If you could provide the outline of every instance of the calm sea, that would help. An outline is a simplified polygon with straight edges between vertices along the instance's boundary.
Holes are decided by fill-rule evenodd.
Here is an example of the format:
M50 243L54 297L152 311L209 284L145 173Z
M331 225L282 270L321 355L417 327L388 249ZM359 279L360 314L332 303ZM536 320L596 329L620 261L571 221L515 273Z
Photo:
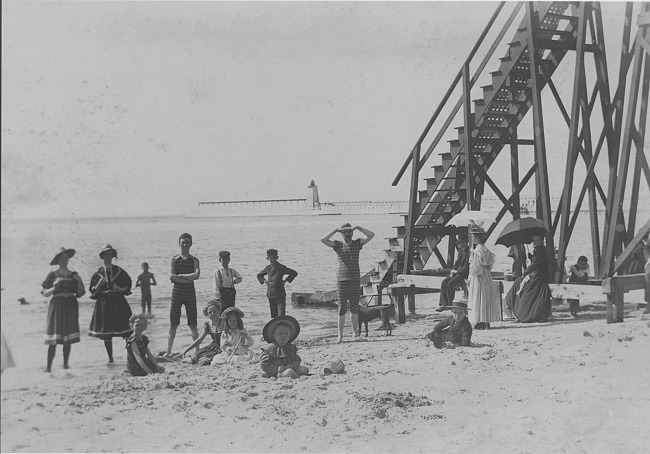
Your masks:
M143 218L19 221L3 220L1 242L2 288L2 330L35 334L42 333L47 312L46 299L40 295L40 284L52 268L49 263L58 247L76 248L77 253L71 261L71 267L79 272L87 287L92 275L101 264L98 254L104 244L109 243L118 250L117 264L126 270L135 282L145 260L158 281L158 286L152 288L155 319L150 325L148 333L161 346L168 330L170 297L172 288L169 278L171 257L179 252L178 237L183 232L191 233L194 239L191 252L201 260L201 277L196 284L199 307L212 298L212 276L218 265L218 251L226 249L232 253L231 265L245 277L238 287L237 306L245 312L245 327L256 336L270 316L264 287L254 277L266 264L266 248L279 249L280 261L300 273L295 281L287 287L287 293L334 290L337 262L335 254L319 242L322 237L345 222L365 227L375 232L376 238L363 248L360 262L362 273L371 269L383 256L383 250L388 244L386 238L395 235L394 226L403 223L399 215L345 215L329 216L200 218L170 217ZM287 313L299 319L305 333L335 330L336 310L331 308L302 308L288 302ZM587 216L581 216L568 255L571 264L582 254L592 257ZM31 304L28 309L34 312L35 321L28 326L15 326L13 314L27 309L15 301L24 296ZM511 263L505 247L494 245L494 236L487 244L497 255L496 271L506 271ZM86 296L80 299L80 321L83 333L90 323L94 301ZM187 344L190 340L189 330L182 326L186 323L184 313L176 347ZM135 288L128 299L134 312L140 310L140 290ZM437 296L429 296L432 306ZM199 324L204 322L199 311Z

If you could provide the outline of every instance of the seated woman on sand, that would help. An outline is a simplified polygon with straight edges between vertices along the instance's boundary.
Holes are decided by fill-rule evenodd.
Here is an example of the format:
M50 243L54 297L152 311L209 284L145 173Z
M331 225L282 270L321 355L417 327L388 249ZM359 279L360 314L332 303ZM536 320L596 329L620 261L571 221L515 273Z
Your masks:
M549 280L546 254L544 244L544 237L540 235L532 236L533 253L530 257L531 263L524 272L522 277L516 279L506 297L506 304L518 321L526 323L535 322L547 322L551 313L551 292L548 284Z

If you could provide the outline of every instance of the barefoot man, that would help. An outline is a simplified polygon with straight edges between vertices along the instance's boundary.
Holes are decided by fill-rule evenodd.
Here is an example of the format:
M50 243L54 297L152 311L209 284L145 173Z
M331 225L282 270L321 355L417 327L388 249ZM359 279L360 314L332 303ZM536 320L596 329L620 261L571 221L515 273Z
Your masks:
M327 246L333 248L338 257L337 290L337 296L339 308L338 327L338 343L342 343L346 312L349 307L352 327L355 341L359 339L358 324L358 319L360 292L360 281L359 254L362 247L374 237L374 233L369 230L359 226L353 227L348 223L342 225L340 229L335 229L320 240ZM358 230L365 235L365 238L352 239L354 230ZM340 233L345 241L331 240L332 235Z
M190 249L192 245L192 236L187 233L183 233L179 238L179 244L181 253L172 258L171 262L170 279L173 283L172 298L170 313L170 326L167 352L167 356L171 356L174 341L177 329L180 323L181 311L182 306L185 305L187 320L188 325L192 333L192 337L195 341L198 337L196 297L194 283L200 276L199 260L190 254Z

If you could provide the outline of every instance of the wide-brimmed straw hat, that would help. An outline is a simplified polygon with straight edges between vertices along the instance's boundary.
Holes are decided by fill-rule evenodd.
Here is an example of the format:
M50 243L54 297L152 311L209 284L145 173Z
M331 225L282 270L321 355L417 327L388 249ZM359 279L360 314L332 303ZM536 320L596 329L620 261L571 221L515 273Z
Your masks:
M275 318L270 321L264 326L263 331L263 339L268 343L274 343L273 334L275 329L278 325L283 324L289 326L290 330L290 337L289 342L293 342L297 337L300 331L300 327L299 323L296 319L292 317L287 315L283 315Z
M53 258L50 263L50 265L57 265L59 256L65 253L70 258L74 256L76 252L75 249L67 249L64 247L60 247L55 254Z
M486 233L484 229L481 227L477 225L471 225L469 231L473 234L484 234Z
M226 309L221 313L221 317L225 320L228 314L233 312L239 315L240 318L244 318L244 312L239 309L235 307L230 307Z
M111 251L113 251L115 259L116 257L117 259L117 250L110 245L111 244L106 244L100 252L99 255L100 258L103 258L103 256L106 252Z

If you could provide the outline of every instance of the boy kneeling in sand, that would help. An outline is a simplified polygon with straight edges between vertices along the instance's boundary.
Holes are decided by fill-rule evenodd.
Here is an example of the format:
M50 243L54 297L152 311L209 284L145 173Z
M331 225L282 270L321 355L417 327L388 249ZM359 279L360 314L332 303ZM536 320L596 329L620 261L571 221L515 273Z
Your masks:
M297 320L290 316L285 315L273 319L267 323L263 329L263 336L264 340L272 345L262 348L261 361L261 367L267 377L284 377L297 378L301 375L305 375L309 373L309 369L305 366L301 366L301 359L297 354L297 347L291 343L296 339L300 331L300 326Z
M451 309L453 314L442 320L437 323L432 332L426 336L433 342L435 347L440 349L444 347L447 341L449 347L454 348L457 346L471 346L472 326L466 316L468 311L467 304L463 302L459 302L451 306L447 306L446 309Z

